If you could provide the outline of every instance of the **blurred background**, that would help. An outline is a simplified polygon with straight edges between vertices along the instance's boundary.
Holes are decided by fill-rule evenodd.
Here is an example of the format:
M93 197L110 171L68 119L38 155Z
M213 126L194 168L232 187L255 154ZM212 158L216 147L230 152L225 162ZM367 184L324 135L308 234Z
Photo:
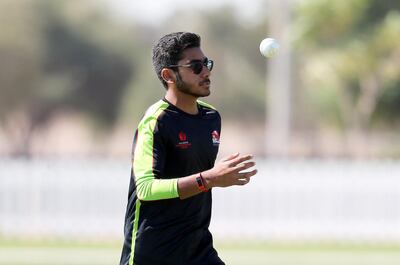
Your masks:
M136 126L147 107L164 96L165 91L154 72L151 61L151 47L161 36L174 31L191 31L201 35L203 52L216 63L212 75L212 95L205 99L219 110L223 118L220 157L237 151L254 154L258 163L259 172L250 185L242 188L218 189L214 191L212 230L222 257L231 265L283 264L400 264L400 2L389 0L269 0L201 1L192 3L182 0L129 1L125 0L82 0L78 1L50 0L0 0L0 264L118 264L123 237L123 224L129 184L131 145ZM266 37L273 37L282 45L279 54L271 59L262 58L258 44Z

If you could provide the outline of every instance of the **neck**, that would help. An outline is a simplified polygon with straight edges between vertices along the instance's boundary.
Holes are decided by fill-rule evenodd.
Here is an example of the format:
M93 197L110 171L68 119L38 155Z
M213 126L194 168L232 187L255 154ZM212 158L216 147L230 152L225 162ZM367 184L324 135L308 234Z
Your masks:
M176 92L172 89L168 89L166 93L165 98L172 104L178 108L185 112L193 115L198 114L197 102L197 98L193 96L180 92Z

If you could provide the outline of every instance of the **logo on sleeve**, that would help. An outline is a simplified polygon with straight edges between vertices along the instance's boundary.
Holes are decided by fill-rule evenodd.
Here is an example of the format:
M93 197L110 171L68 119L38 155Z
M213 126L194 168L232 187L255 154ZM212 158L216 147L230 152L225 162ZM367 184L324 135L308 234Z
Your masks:
M179 141L177 145L175 146L181 149L187 149L190 145L191 147L191 142L190 144L188 140L187 139L187 135L182 130L180 133L179 131L178 137Z
M220 143L220 136L218 132L218 131L215 130L211 133L213 145L216 146L214 145L219 145Z

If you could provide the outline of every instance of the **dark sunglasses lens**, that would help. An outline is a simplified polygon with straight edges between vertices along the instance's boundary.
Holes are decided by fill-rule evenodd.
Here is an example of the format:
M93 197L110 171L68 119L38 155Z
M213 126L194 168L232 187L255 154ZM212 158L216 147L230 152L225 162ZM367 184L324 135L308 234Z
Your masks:
M194 74L200 74L203 69L203 68L205 65L210 72L213 68L213 61L208 59L206 59L202 62L198 61L194 62L192 62L190 67L193 71Z
M209 71L211 71L213 68L213 64L214 64L212 60L207 60L206 63L207 64L205 64Z
M193 62L191 66L192 69L194 74L200 74L203 68L203 63L199 62Z

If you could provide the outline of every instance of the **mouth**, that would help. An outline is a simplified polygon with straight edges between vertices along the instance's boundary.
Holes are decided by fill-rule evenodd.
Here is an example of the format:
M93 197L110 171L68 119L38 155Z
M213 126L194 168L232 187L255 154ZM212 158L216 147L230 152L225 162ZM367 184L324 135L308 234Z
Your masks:
M210 80L205 80L201 82L200 81L200 86L205 86L209 87L211 83Z

